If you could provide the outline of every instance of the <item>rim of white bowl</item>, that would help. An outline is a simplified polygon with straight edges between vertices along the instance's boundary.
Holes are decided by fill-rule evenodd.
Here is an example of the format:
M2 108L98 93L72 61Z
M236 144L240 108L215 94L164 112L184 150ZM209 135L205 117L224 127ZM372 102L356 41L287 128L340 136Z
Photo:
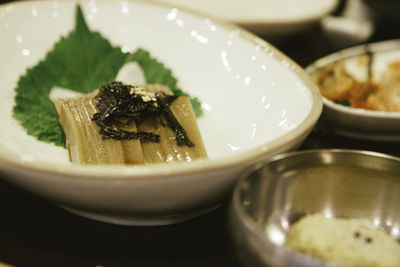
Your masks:
M260 26L285 25L291 25L315 22L319 20L323 17L333 12L339 4L339 0L330 0L329 4L324 6L324 7L316 10L311 14L299 16L292 17L286 16L278 18L270 18L266 16L262 18L256 19L250 16L245 18L237 19L233 17L228 16L224 16L224 19L232 23L235 23L244 26L256 25ZM179 8L185 9L190 11L196 13L195 7L187 7L180 5L175 5ZM159 2L162 4L169 4L166 2Z
M323 100L323 104L330 108L339 112L346 113L350 115L362 117L380 118L387 119L400 119L400 112L377 111L359 108L355 108L342 105L338 104L331 100L327 98L322 96Z
M263 157L275 151L279 151L286 144L297 138L301 138L306 136L316 123L320 116L322 111L322 98L318 88L304 69L272 45L250 32L241 27L219 19L183 8L179 8L183 12L204 18L210 18L217 24L225 29L234 30L238 30L238 36L247 41L273 52L273 57L282 62L288 63L288 69L296 74L308 89L311 96L312 104L308 114L298 126L281 136L256 147L236 154L221 158L204 160L198 160L186 163L167 163L142 165L138 166L124 165L87 165L54 163L41 161L37 160L33 161L22 161L18 158L10 158L2 154L0 156L0 169L11 171L17 168L19 172L26 171L50 175L61 176L68 176L68 178L89 179L101 179L114 181L119 178L124 179L156 179L158 178L163 179L167 176L191 174L198 171L205 172L250 165L263 159ZM136 2L154 6L160 6L172 8L172 6L154 1L138 0ZM40 0L26 2L8 3L4 6L16 4L29 5L39 2L45 2L50 3L53 1ZM99 2L107 2L111 0L102 0Z
M350 47L328 55L321 58L312 63L305 68L306 72L312 76L319 69L335 62L341 59L351 58L365 54L368 50L375 53L383 52L398 49L400 49L400 39L391 39L393 40L382 41ZM400 119L400 112L394 112L382 111L370 110L359 108L354 108L335 103L335 102L323 96L322 95L323 104L332 109L336 111L349 114L355 116L364 117L379 118Z

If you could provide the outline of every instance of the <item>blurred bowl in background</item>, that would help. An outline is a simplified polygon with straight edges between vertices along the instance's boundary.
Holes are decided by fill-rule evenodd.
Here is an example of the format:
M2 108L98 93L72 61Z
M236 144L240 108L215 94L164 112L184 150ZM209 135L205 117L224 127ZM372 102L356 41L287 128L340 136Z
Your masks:
M179 7L184 7L216 18L223 19L241 26L254 33L268 39L278 39L284 36L300 32L317 23L324 16L332 12L338 4L339 0L305 0L301 1L293 0L282 0L278 1L272 0L250 0L246 1L238 0L184 0L158 0L158 2L165 3Z
M303 216L316 213L322 213L326 217L353 218L367 220L375 226L383 229L395 238L400 240L400 211L397 206L400 201L400 159L379 153L349 150L311 150L282 154L274 157L266 163L257 165L243 174L235 186L230 211L230 226L238 256L244 266L327 266L323 262L302 254L296 253L284 246L287 234L293 223Z

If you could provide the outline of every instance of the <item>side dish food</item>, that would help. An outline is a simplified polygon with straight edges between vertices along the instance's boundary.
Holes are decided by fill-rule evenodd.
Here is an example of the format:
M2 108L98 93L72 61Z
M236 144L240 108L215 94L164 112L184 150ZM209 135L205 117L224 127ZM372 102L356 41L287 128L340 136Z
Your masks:
M400 266L400 243L382 230L375 228L363 220L357 219L327 218L320 214L315 214L303 217L290 228L287 238L286 245L296 251L308 254L322 260L336 263L340 266L384 266L388 267L395 266Z
M365 70L368 74L368 78L364 81L360 81L351 76L346 69L345 60L340 60L325 67L318 70L315 76L315 80L321 91L322 95L331 100L351 107L382 111L396 112L400 112L400 61L393 62L388 65L386 69L378 80L373 79L371 70L372 56L369 56L368 64L365 64Z
M131 86L117 82L112 82L102 86L100 89L86 95L74 98L58 99L54 101L59 116L59 120L65 133L67 146L71 162L85 164L138 164L177 161L189 161L208 157L203 143L189 97L183 96L175 96L167 86L159 85Z

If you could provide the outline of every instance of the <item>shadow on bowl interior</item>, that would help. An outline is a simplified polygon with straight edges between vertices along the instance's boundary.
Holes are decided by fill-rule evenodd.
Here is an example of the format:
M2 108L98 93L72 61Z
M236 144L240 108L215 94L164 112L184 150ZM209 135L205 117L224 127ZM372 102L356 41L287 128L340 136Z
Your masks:
M327 217L362 218L385 230L395 238L400 240L400 210L398 206L400 202L400 159L374 152L343 150L310 150L279 155L266 163L260 164L244 173L236 185L233 196L230 213L230 225L239 260L247 266L326 266L322 262L307 256L292 252L284 247L286 235L292 224L305 214L322 213Z

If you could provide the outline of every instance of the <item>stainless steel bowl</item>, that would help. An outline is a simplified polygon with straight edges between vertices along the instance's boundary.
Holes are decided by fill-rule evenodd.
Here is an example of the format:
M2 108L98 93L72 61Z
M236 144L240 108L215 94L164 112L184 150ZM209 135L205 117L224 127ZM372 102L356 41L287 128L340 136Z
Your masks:
M400 159L379 153L349 150L310 150L279 155L266 162L257 165L243 174L236 184L233 195L230 212L230 227L239 260L247 266L324 266L329 265L305 255L292 252L284 246L286 235L293 222L306 214L321 213L328 217L362 218L370 221L377 227L383 228L396 239L400 239Z

